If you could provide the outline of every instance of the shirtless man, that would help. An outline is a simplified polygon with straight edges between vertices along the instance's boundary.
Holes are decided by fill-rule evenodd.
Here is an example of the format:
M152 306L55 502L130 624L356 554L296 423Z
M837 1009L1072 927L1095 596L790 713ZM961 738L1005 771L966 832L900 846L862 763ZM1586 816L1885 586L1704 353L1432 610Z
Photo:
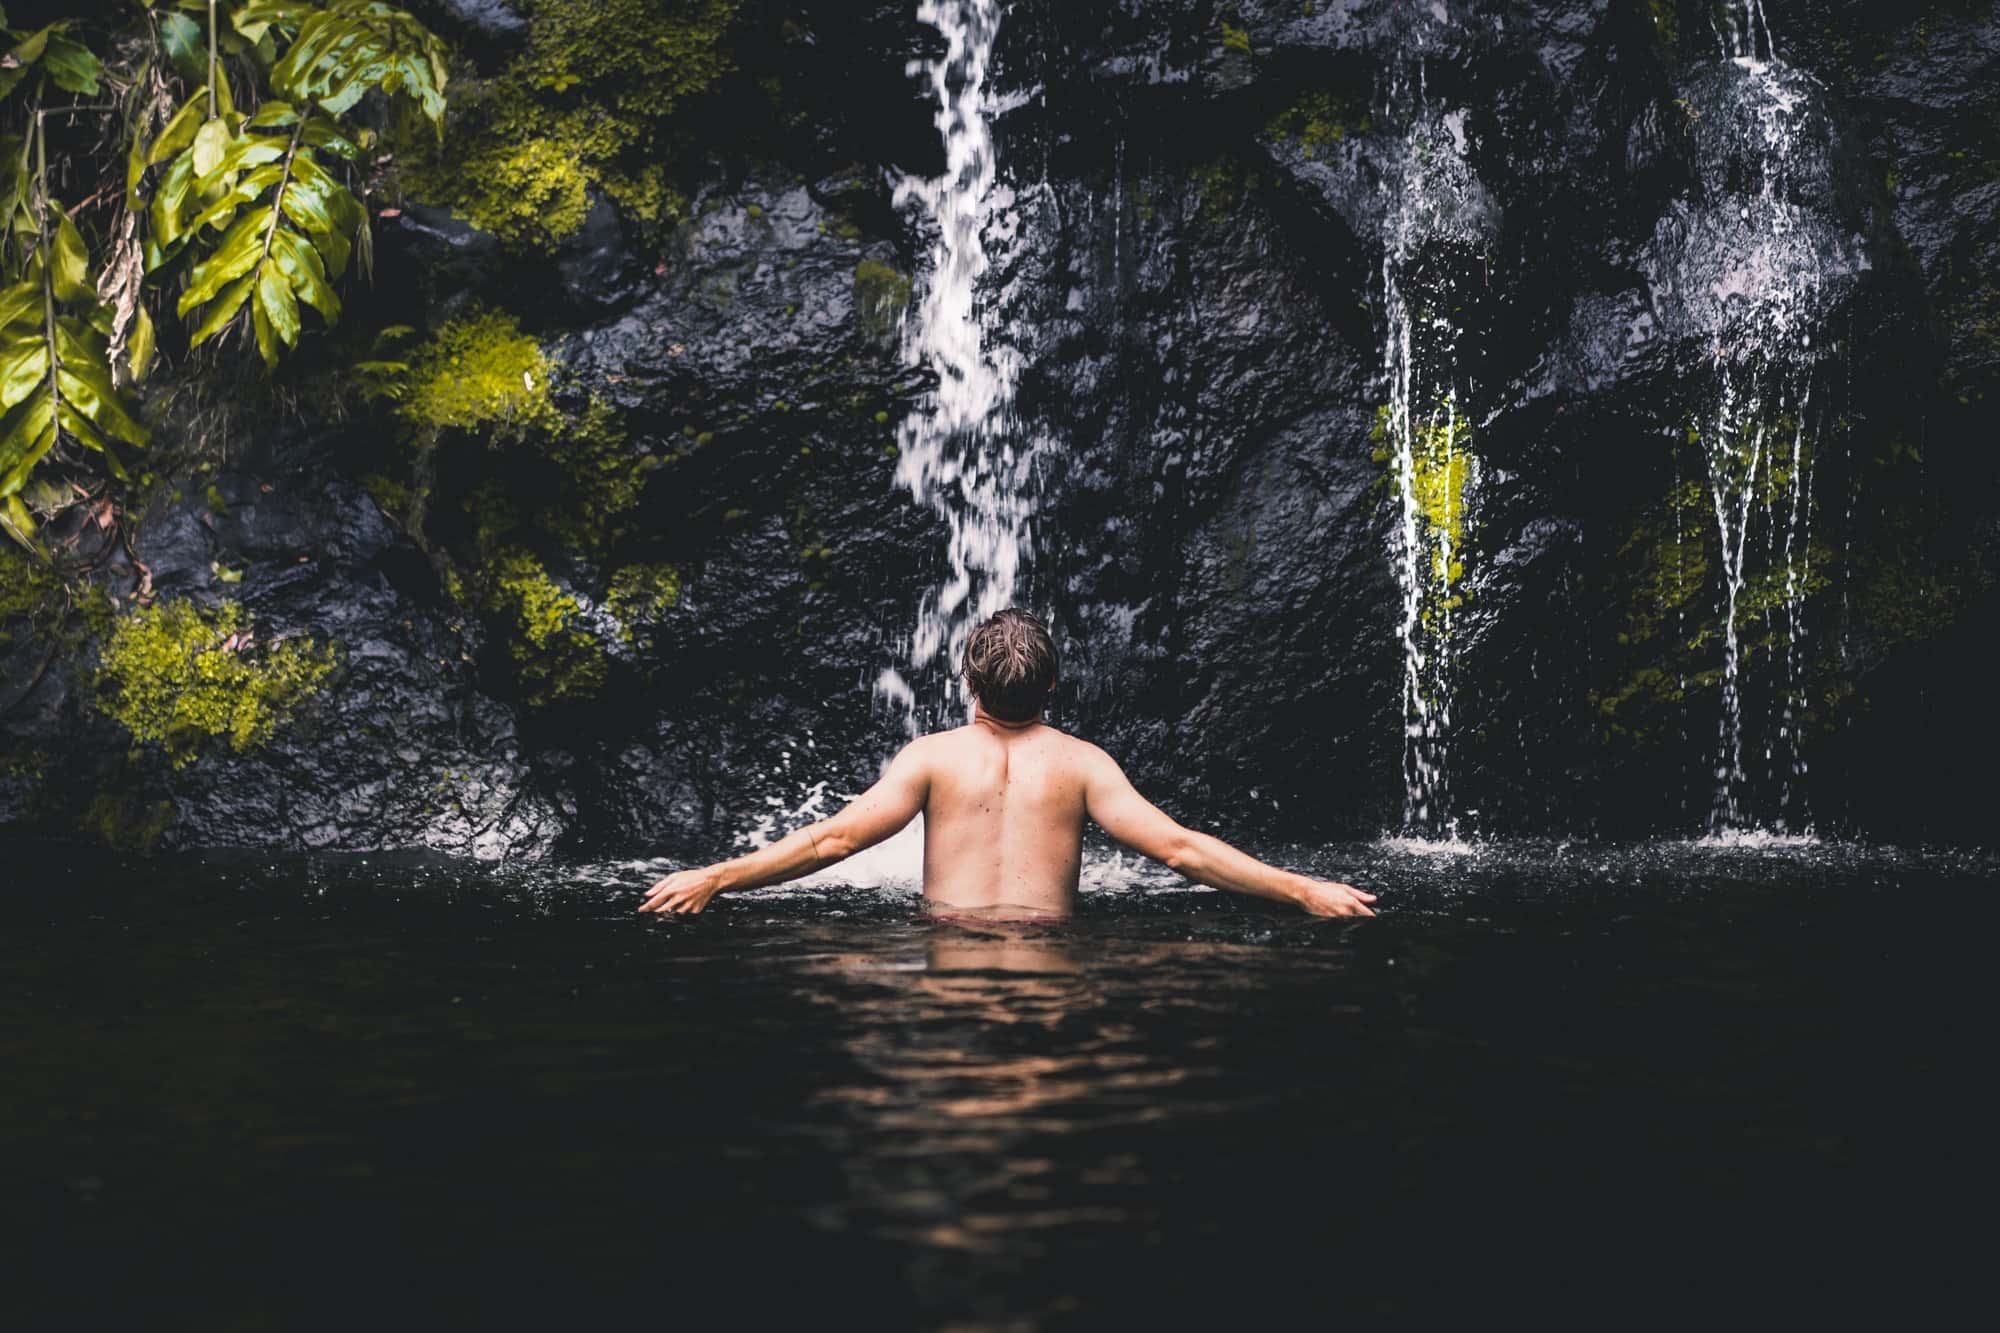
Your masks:
M743 857L667 876L652 887L639 912L698 914L720 893L780 883L827 867L892 836L920 813L924 816L924 895L935 915L1016 918L1067 917L1076 900L1086 815L1120 843L1210 887L1291 903L1317 916L1370 916L1373 894L1266 865L1212 836L1186 829L1143 798L1105 751L1044 724L1041 716L1057 675L1057 652L1043 623L1027 612L1009 608L982 623L967 640L962 669L977 703L972 724L915 740L898 755L875 785L837 814Z

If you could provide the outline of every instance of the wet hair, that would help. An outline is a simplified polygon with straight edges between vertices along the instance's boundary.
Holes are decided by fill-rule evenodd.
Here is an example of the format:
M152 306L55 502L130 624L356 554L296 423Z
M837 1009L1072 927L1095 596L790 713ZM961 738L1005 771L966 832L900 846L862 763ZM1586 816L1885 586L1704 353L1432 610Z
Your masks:
M1000 721L1023 722L1034 719L1044 708L1058 676L1058 654L1047 628L1039 618L1017 607L1000 611L976 627L966 641L962 669L968 685L986 712Z

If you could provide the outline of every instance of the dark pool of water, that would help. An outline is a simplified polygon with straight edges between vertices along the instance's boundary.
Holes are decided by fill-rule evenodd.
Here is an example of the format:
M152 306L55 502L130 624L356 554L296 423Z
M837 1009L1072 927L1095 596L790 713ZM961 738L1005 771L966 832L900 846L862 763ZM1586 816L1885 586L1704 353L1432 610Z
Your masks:
M809 1321L835 1327L1097 1327L1145 1318L1171 1326L1324 1311L1424 1323L1447 1314L1789 1316L1946 1300L1977 1270L1932 1233L1941 1202L1973 1188L1970 1107L1951 1072L1985 1047L1981 973L1992 859L1842 847L1727 851L1516 844L1452 859L1365 846L1287 854L1383 891L1375 922L1313 922L1138 875L1087 895L1085 916L1063 927L975 929L924 922L910 893L806 888L727 899L698 921L633 918L642 871L612 867L502 871L374 860L80 862L48 849L14 849L0 900L0 1137L5 1143L9 1326L288 1328Z

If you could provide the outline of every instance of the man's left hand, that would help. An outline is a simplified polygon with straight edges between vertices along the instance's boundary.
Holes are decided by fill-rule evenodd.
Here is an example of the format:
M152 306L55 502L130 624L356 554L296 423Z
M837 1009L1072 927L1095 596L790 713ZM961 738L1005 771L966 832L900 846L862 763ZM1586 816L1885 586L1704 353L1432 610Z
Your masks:
M676 872L657 882L638 911L642 913L699 914L721 890L720 878L711 867Z

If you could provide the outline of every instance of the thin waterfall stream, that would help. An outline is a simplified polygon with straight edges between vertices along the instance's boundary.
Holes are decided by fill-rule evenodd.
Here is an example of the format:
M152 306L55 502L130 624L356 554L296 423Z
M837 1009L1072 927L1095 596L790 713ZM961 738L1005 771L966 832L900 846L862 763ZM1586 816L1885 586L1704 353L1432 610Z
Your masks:
M946 39L946 52L937 60L911 63L909 73L926 78L936 99L935 123L945 143L947 170L935 179L904 179L894 192L897 205L919 207L935 231L924 295L904 330L904 356L936 371L937 388L899 428L896 483L942 518L947 527L946 576L924 598L908 643L905 668L884 668L875 693L898 710L911 737L970 709L954 667L968 633L980 620L1013 603L1021 591L1033 515L1034 442L1017 429L1011 410L1019 353L993 335L998 316L982 286L990 268L989 241L1011 238L1013 192L1000 181L990 119L999 105L987 82L1003 9L1001 0L924 0L916 13Z
M1482 474L1460 396L1461 287L1475 266L1489 202L1467 159L1466 113L1430 106L1420 69L1415 77L1393 81L1381 119L1406 126L1381 181L1385 243L1381 272L1386 326L1382 371L1388 394L1377 427L1397 496L1390 551L1401 599L1397 624L1402 656L1404 836L1455 843L1461 827L1451 794L1452 703L1462 648L1458 613L1473 587L1466 556Z
M1759 829L1779 835L1810 833L1805 791L1803 647L1808 631L1805 610L1813 587L1814 376L1827 351L1815 338L1833 265L1844 248L1799 200L1824 188L1828 167L1810 79L1781 61L1759 0L1726 6L1717 25L1723 59L1705 86L1710 97L1694 102L1699 184L1712 201L1728 201L1706 215L1715 225L1689 236L1676 294L1707 319L1716 386L1712 409L1691 432L1706 459L1706 481L1721 548L1721 659L1710 835L1728 837ZM1752 648L1745 637L1753 616L1764 626L1757 649L1781 678L1772 687L1771 723L1754 731L1746 716L1745 676ZM1765 537L1761 568L1749 560L1758 527Z

